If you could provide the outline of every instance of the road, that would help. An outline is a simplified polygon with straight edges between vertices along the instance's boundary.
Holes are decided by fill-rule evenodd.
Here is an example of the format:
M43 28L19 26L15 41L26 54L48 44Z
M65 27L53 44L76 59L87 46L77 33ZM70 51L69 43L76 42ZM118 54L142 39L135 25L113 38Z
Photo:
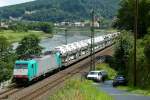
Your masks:
M136 94L133 94L125 91L119 90L115 88L112 87L112 81L107 81L101 84L94 84L96 85L102 90L110 95L114 97L115 100L150 100L150 96L144 96Z

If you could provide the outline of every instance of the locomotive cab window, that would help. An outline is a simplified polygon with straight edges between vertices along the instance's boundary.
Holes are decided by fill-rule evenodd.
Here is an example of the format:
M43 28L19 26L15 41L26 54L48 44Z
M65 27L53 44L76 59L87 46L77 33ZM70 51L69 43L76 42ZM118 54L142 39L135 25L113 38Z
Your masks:
M27 69L28 65L29 64L16 64L15 67L17 69Z

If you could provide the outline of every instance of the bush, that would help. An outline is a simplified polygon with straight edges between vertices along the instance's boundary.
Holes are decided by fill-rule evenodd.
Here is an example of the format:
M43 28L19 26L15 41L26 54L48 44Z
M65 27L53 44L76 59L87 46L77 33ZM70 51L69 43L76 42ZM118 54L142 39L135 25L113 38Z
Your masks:
M109 64L103 63L102 64L98 64L96 67L96 70L105 70L108 74L108 79L115 79L113 78L117 75L117 71L110 67Z

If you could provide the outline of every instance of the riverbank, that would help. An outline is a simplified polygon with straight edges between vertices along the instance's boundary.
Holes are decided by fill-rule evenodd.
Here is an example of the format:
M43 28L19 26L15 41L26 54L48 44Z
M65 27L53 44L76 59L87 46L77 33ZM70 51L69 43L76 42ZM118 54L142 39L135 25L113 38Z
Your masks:
M10 30L6 30L4 31L0 31L0 36L3 36L7 38L10 43L18 42L19 41L24 37L28 35L29 35L33 34L38 36L39 38L44 39L42 38L47 38L52 37L52 34L47 34L41 31L35 31L21 32L15 32Z
M91 32L91 31L90 27L85 27L81 28L77 27L69 27L68 26L67 31L80 31L87 32ZM111 28L107 29L100 29L96 28L95 31L96 32L107 32L105 33L109 32L107 33L112 32L117 32L119 30ZM55 31L60 31L64 32L66 29L66 27L57 27L56 26Z

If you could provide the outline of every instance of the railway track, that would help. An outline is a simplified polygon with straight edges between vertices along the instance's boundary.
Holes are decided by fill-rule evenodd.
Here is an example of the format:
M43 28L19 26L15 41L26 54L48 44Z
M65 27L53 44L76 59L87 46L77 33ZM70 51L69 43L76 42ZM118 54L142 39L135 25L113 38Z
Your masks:
M0 96L0 100L2 95L3 98L1 99L17 100L36 100L36 98L40 97L40 96L45 94L46 92L55 89L53 88L58 89L59 85L69 79L75 75L79 73L84 69L88 67L85 66L89 66L86 64L90 64L90 57L89 57L85 59L76 64L75 64L70 67L55 74L45 79L44 80L34 84L26 88L18 89L13 89L9 91L7 91L1 95ZM111 52L112 47L110 47L106 48L107 49L101 51L101 52L96 53L96 56L101 55L111 55L111 54L110 50Z
M83 68L84 67L79 67L76 69L72 69L71 72L66 73L62 73L64 74L62 75L55 80L53 80L53 81L46 84L33 91L31 92L33 93L29 93L29 94L22 97L17 100L35 100L36 97L37 99L39 95L41 95L47 91L58 86L59 84L64 82L68 79L69 79L75 75L76 74L80 72Z
M2 99L6 99L10 96L8 95L12 95L19 91L23 89L23 87L19 88L15 85L12 86L12 87L0 93L0 100Z

